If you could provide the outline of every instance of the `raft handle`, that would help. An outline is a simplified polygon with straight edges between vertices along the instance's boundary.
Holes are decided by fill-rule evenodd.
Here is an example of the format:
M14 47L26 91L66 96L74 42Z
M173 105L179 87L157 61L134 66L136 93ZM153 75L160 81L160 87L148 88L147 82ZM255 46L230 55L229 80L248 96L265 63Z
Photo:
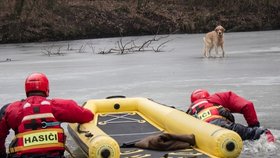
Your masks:
M114 96L109 96L105 98L107 99L120 98L126 98L126 96L121 95L118 95Z
M171 106L161 103L160 103L156 101L151 98L146 98L149 100L158 104L171 108L176 109L176 107L175 106Z
M89 137L87 138L94 136L93 134L88 131L84 131L80 130L80 128L81 124L78 124L77 128L77 132L81 134L81 133L85 133L85 137Z
M85 137L93 137L94 135L92 133L88 132L86 134L85 132Z
M89 133L89 131L84 131L80 130L80 128L81 124L78 124L77 128L77 132L80 133Z

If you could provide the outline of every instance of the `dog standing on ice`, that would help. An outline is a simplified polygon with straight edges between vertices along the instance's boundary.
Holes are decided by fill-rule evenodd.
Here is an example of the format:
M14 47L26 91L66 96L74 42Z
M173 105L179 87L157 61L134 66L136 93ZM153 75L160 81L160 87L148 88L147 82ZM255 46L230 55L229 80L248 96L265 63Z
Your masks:
M225 29L220 25L216 27L214 31L208 32L205 37L203 37L204 44L204 48L203 53L204 53L204 57L211 57L211 51L213 48L214 47L216 54L217 57L218 53L218 48L221 47L222 52L222 56L223 58L225 54L224 49L224 45L223 47L224 41L224 33Z

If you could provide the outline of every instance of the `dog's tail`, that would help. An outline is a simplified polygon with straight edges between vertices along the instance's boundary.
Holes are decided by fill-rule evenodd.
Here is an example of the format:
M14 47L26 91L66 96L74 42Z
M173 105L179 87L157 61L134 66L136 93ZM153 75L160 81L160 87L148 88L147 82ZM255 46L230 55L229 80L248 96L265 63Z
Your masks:
M205 42L205 37L203 37L203 41Z

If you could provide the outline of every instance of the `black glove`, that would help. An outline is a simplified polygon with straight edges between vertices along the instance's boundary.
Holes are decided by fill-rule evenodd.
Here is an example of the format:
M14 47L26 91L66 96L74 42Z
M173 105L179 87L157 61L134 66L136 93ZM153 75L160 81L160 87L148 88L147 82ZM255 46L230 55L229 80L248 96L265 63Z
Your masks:
M232 113L227 109L223 107L220 107L219 110L219 114L227 119L233 123L235 122L235 119Z

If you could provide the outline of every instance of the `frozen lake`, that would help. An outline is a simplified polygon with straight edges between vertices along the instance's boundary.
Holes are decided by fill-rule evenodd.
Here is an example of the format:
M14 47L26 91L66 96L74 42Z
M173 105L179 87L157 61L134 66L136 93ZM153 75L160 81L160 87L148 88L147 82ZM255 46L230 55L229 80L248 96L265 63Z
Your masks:
M170 40L160 49L164 52L149 51L129 53L124 55L114 54L101 55L96 53L105 50L115 47L120 38L112 38L55 42L16 44L6 44L0 45L0 93L1 105L25 98L24 87L25 78L32 72L44 72L50 80L50 98L60 97L74 99L80 104L89 99L97 99L115 95L124 95L128 97L144 97L151 98L158 102L174 106L185 111L190 101L189 97L192 91L198 88L205 88L211 92L231 90L244 97L254 102L261 126L271 129L279 141L274 144L264 143L262 139L255 142L244 142L244 149L240 157L279 157L280 117L280 41L280 31L266 31L262 32L225 33L225 58L211 58L207 59L202 57L202 38L205 34L191 34L171 35L151 45L155 48L165 41ZM122 38L123 43L133 40L141 44L154 36L144 36L142 37L130 37ZM65 53L61 55L48 56L43 53L47 51ZM235 114L237 122L245 123L241 115ZM70 147L76 148L72 141L68 136Z

